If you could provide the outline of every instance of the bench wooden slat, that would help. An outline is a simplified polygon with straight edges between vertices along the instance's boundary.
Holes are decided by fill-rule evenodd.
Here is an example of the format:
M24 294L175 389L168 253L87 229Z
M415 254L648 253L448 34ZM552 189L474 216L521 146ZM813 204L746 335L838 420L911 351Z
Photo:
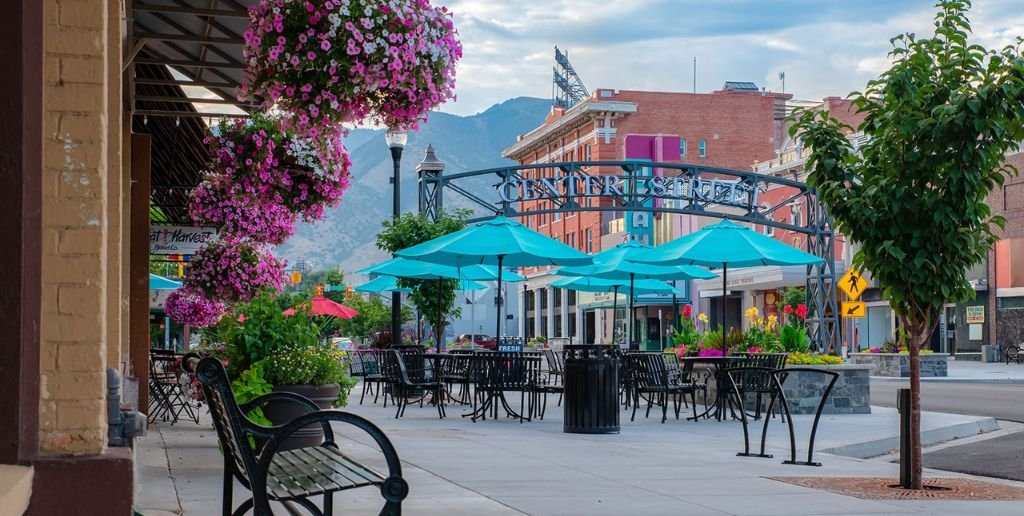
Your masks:
M386 478L377 472L347 457L339 450L333 448L321 447L307 450L317 456L316 459L324 463L340 474L351 479L353 483L363 485L381 482Z
M304 455L304 459L310 464L318 479L336 484L339 490L367 485L370 483L355 475L349 474L344 474L344 469L336 465L336 459L332 457L325 457L316 451L324 448L316 447L318 448L307 448L300 450L296 450L296 455Z

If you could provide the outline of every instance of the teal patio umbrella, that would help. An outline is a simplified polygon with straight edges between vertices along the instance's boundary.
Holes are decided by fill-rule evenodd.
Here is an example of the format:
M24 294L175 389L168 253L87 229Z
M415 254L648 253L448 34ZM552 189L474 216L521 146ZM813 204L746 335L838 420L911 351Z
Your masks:
M149 275L149 290L174 290L180 288L183 283L176 281L151 273Z
M593 255L593 265L561 268L554 273L564 276L589 277L613 280L627 280L630 287L629 302L630 317L628 323L628 345L633 341L634 299L636 293L633 287L636 280L675 280L708 279L716 277L716 275L704 269L691 265L652 265L648 263L640 263L634 260L651 252L654 248L645 244L630 240ZM613 307L613 327L615 316Z
M360 292L372 293L393 292L410 292L411 289L397 286L397 278L393 276L380 276L374 279L353 288L353 290Z
M583 265L591 263L591 258L582 252L503 216L499 216L490 220L479 222L463 229L397 252L400 257L458 267L463 267L476 264L498 266L498 300L502 294L502 271L504 267ZM501 309L496 315L496 336L501 336Z
M777 240L725 219L718 223L668 242L637 257L635 261L660 265L700 265L722 269L723 287L722 292L723 352L727 345L726 337L728 333L726 313L727 272L729 267L746 267L766 265L812 265L824 262L821 258L803 251Z
M386 277L426 280L437 280L439 284L444 279L454 279L459 281L458 290L479 290L487 287L474 281L498 281L500 285L502 275L499 267L478 264L459 267L408 259L398 257L356 271L360 274L374 274ZM508 272L511 277L505 281L525 281L525 278L517 274ZM438 353L441 351L441 339L439 335L436 344Z
M620 288L631 285L633 294L670 294L675 295L681 293L677 288L662 281L645 279L635 281L632 285L628 282L622 280L604 279L592 277L581 276L579 277L566 277L549 283L551 287L588 292L613 292L613 328L614 326L614 317L617 307L617 295Z
M459 267L404 258L394 258L356 271L360 274L367 274L415 279L456 279L476 281L495 281L501 276L497 267L493 266L476 264ZM520 282L527 279L515 273L504 271L504 281Z

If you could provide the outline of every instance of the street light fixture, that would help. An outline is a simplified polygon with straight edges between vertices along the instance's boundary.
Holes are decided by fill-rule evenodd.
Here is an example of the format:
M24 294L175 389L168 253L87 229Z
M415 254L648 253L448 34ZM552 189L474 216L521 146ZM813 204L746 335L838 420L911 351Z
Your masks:
M400 192L400 164L401 156L408 139L408 133L405 129L397 128L388 128L385 134L385 140L390 150L393 163L393 176L391 180L393 187L393 219L396 223L401 215ZM392 291L391 310L391 320L392 346L397 346L401 344L401 293Z

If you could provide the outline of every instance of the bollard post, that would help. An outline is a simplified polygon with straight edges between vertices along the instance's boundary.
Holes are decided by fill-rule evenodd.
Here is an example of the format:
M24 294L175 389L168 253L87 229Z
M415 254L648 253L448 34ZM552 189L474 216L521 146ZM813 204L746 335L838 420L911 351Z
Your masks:
M899 414L900 430L900 486L905 489L912 489L912 449L910 441L911 391L909 388L900 388L897 394L897 406Z

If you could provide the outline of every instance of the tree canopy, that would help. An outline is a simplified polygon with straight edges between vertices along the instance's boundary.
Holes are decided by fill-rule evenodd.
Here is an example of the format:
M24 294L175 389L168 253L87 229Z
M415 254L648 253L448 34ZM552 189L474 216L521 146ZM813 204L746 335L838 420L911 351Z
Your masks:
M383 222L383 229L377 236L376 244L379 249L392 253L464 228L467 220L472 213L468 210L456 210L448 212L440 211L436 221L420 214L404 214L396 220L388 219ZM460 311L454 308L458 284L457 280L425 280L399 279L398 284L412 290L409 298L434 329L436 335L442 335L448 316L458 316Z

